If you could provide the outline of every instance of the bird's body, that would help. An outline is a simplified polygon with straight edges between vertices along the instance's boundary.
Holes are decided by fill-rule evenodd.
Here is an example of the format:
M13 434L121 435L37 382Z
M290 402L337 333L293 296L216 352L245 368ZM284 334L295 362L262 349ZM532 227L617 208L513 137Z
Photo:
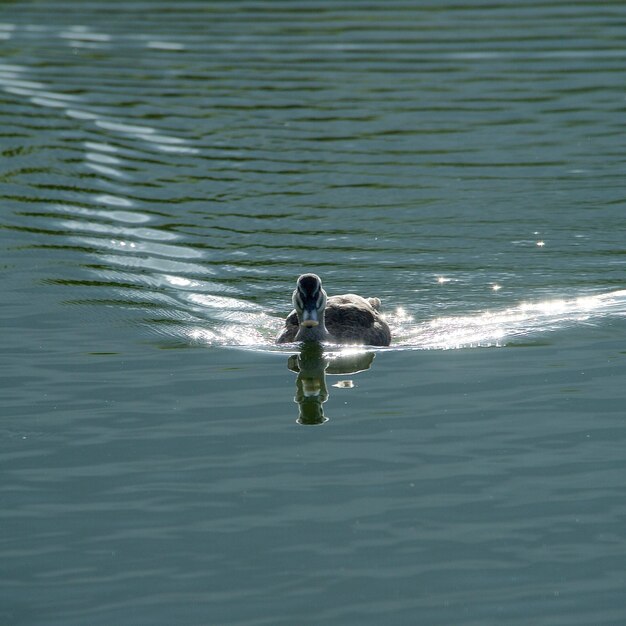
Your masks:
M292 300L295 308L286 319L284 328L276 339L278 343L301 341L324 341L341 344L390 345L391 333L388 325L380 313L381 301L377 298L364 298L355 294L327 297L321 285L321 280L314 274L304 274L299 278Z

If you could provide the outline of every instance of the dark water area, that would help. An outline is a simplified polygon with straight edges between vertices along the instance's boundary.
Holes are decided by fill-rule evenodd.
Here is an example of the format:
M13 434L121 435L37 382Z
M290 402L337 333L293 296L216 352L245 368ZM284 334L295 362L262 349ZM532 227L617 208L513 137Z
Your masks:
M5 2L0 8L0 266L2 273L0 388L0 623L13 625L204 624L254 625L305 624L624 624L626 407L625 156L626 6L620 2L251 2L51 2ZM318 352L273 343L290 305L295 279L305 270L319 273L329 294L351 292L380 297L394 336L389 349L328 346Z

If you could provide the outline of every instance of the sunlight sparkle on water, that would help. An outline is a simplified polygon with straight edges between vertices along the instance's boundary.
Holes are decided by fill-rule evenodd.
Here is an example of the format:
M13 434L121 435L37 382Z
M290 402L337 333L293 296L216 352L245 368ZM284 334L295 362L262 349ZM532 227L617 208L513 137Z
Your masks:
M133 207L133 202L126 198L109 194L101 194L93 197L93 201L99 204L105 204L113 206L128 207Z
M626 290L573 298L559 298L525 302L507 308L459 316L444 316L416 321L400 306L386 317L392 327L393 340L390 349L441 349L446 350L475 347L499 347L513 341L568 327L599 316L621 314L626 310ZM212 311L210 323L194 322L183 331L183 335L192 342L213 346L227 346L254 349L284 351L275 345L274 338L282 321L278 318L257 310L251 302L247 308L240 300L233 298L221 300L207 294L193 294L195 301L207 312ZM372 349L361 346L327 346L325 353L331 359L352 356Z
M164 275L165 280L170 284L176 287L190 287L195 285L195 282L189 279L183 277L171 275Z
M554 299L523 303L506 309L459 317L443 317L421 323L407 329L407 337L397 342L405 346L426 349L452 349L476 346L503 346L506 341L518 338L532 336L545 331L552 331L585 321L596 316L613 314L624 309L626 298L626 289L606 294L602 294L566 299Z
M355 345L351 346L340 347L339 349L333 349L328 351L327 354L330 358L344 357L358 355L367 352L367 349L362 346Z
M395 320L396 321L400 322L405 321L409 321L413 319L411 315L409 315L403 307L397 307L393 316Z
M191 328L186 333L187 337L195 342L204 343L210 345L235 346L243 346L252 348L269 345L267 339L258 331L254 328L247 326L236 324L231 324L222 326L215 331L202 328Z

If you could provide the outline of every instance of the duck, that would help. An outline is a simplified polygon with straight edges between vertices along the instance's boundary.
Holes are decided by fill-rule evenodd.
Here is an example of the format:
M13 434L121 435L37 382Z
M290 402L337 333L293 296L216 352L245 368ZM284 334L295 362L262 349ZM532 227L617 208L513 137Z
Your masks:
M276 338L276 343L316 341L343 344L360 344L376 346L388 346L391 341L391 330L380 312L381 302L379 298L366 298L352 293L328 297L322 286L322 282L318 274L306 273L299 276L292 298L294 309L285 320L285 326Z

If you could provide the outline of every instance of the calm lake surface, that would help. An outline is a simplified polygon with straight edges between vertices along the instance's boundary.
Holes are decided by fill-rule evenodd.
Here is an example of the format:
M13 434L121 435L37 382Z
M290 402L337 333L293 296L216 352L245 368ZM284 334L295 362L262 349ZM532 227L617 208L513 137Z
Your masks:
M622 1L429 2L57 2L4 2L0 9L0 91L2 328L0 452L0 623L10 625L409 625L621 625L626 623L626 192L626 6ZM299 352L298 345L274 346L299 272L319 272L330 295L349 292L381 297L395 336L390 349Z

